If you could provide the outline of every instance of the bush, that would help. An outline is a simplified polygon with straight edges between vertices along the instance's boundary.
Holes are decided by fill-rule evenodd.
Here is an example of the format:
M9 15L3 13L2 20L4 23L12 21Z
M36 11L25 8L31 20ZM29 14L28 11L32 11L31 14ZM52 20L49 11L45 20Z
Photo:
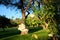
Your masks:
M39 20L38 17L34 16L34 18L31 14L30 14L26 20L26 26L31 27L38 27ZM32 17L29 16L31 15ZM33 13L33 15L34 15L34 14Z

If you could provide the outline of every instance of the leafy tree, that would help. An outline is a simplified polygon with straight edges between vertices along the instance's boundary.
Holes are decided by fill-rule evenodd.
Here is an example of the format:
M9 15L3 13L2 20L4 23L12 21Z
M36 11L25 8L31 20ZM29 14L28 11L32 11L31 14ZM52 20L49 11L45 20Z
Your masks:
M32 6L34 6L35 2L36 1L38 5L39 8L40 6L40 1L36 0L18 0L18 3L17 0L0 0L0 4L3 4L7 6L8 5L10 5L18 7L18 9L21 9L22 11L22 17L23 21L25 18L28 18L26 17L30 14L29 10L30 11ZM26 16L25 15L26 12L29 14ZM27 3L28 3L28 4L27 5Z
M25 4L27 0L19 0L19 1L14 3L14 0L0 0L0 4L2 4L6 5L6 6L10 4L11 5L17 6L18 8L22 10L22 17L23 21L25 18L25 14L27 11L29 7L31 2L33 1L31 0L29 1L27 5Z
M37 16L40 20L40 25L44 28L42 29L46 29L50 27L50 26L52 22L53 26L56 26L56 23L54 19L55 11L55 4L56 0L41 0L41 1L35 0L30 0L28 3L29 4L26 4L24 3L28 1L26 0L20 0L20 1L16 3L12 3L13 1L12 2L7 0L1 0L0 3L7 5L9 4L17 6L18 8L22 10L22 18L25 19L25 12L27 12L28 10L28 14L29 12L28 9L32 8L35 4L35 1L36 1L36 4L38 5L35 5L39 7L38 9L36 6L37 9L38 10L34 9L35 11L34 12L36 16L37 14ZM40 9L40 3L42 6ZM33 5L30 6L31 3ZM34 3L32 3L32 2L33 2Z
M9 19L4 16L0 16L0 28L4 28L3 29L10 24L10 19Z
M33 14L29 14L26 20L26 26L31 27L38 27L39 20L38 17L37 17Z
M52 33L55 33L53 34L57 33L56 25L57 27L56 21L54 17L55 13L56 15L55 10L55 5L54 7L53 3L54 5L53 0L43 0L46 1L42 3L42 7L38 10L37 11L35 7L33 8L35 15L40 19L39 23L40 21L40 26L43 27L44 31L45 29L49 29Z
M17 26L17 23L13 20L9 19L4 16L1 16L0 14L0 28L1 28L5 31L4 27L5 28L9 27L13 27Z

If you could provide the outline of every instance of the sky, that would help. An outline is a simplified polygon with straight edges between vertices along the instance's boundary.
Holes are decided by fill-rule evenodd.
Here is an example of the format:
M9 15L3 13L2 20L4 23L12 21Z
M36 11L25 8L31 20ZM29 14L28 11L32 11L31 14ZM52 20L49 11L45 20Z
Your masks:
M20 8L19 10L16 6L12 6L10 5L6 6L2 4L0 4L0 15L4 16L2 15L6 16L6 17L11 19L13 16L15 20L17 18L22 18L22 13ZM11 0L11 1L13 4L19 2L19 0ZM30 11L30 13L33 13L33 11ZM27 12L26 13L27 15Z
M14 18L13 19L20 18L21 20L22 17L22 13L20 8L19 10L16 6L12 6L10 5L6 6L2 4L0 4L0 15L3 16L3 15L6 16L6 17L11 19L13 16ZM30 13L33 13L33 11L30 11ZM27 11L26 14L27 16Z
M13 15L14 19L17 18L22 18L22 15L21 10L14 6L8 5L8 7L2 4L0 4L0 15L4 16L2 15L4 15L8 18L12 18Z

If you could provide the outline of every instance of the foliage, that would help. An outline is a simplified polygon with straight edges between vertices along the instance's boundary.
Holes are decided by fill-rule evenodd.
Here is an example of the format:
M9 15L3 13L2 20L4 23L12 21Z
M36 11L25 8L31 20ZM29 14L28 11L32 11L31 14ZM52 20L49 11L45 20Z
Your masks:
M38 27L39 20L38 17L34 16L34 17L27 16L29 17L26 19L26 25L30 27ZM31 13L30 15L32 16ZM33 15L34 15L34 14L33 13Z
M5 31L4 27L5 28L16 26L17 26L17 23L16 23L10 19L9 19L4 16L0 16L0 28L4 29Z
M46 3L41 5L43 6L39 9L37 11L35 7L33 7L34 14L38 17L40 21L39 22L41 27L42 25L43 29L48 29L54 33L55 35L57 33L56 24L54 17L55 13L55 6L54 8L53 3L48 0L49 1L45 0L46 2ZM50 30L51 28L53 30ZM51 0L51 1L52 1L53 0ZM49 28L50 26L50 29Z
M51 23L49 27L50 33L53 33L55 36L58 32L58 31L56 27L55 27L53 23Z
M52 18L53 18L55 13L54 12L54 7L51 5L48 7L44 5L38 10L35 9L34 11L35 15L41 20L39 21L42 27L42 25L46 26L50 25L51 20L52 22Z
M18 24L13 20L10 20L9 28L10 27L17 27Z
M8 25L10 24L10 19L9 19L4 16L0 16L0 28L4 28Z
M23 19L16 18L14 21L18 24L20 24L22 20Z

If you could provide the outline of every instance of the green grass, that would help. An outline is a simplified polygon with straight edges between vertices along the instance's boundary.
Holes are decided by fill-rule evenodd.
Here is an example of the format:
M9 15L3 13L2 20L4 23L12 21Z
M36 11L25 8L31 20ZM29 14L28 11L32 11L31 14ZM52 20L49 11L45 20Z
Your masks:
M5 28L5 31L0 30L0 38L8 37L14 35L19 34L19 30L18 32L17 28Z
M5 31L3 31L0 27L0 38L2 38L12 36L18 34L20 34L20 30L19 32L17 28L5 28ZM39 28L41 27L38 27L34 28L29 28L29 33L32 33L42 29Z
M13 36L7 37L0 39L1 40L47 40L48 38L48 29L47 31L45 30L40 30L33 33L30 33L26 35L22 35L18 34ZM38 37L38 39L36 39L33 37L31 36L34 34L36 34Z

